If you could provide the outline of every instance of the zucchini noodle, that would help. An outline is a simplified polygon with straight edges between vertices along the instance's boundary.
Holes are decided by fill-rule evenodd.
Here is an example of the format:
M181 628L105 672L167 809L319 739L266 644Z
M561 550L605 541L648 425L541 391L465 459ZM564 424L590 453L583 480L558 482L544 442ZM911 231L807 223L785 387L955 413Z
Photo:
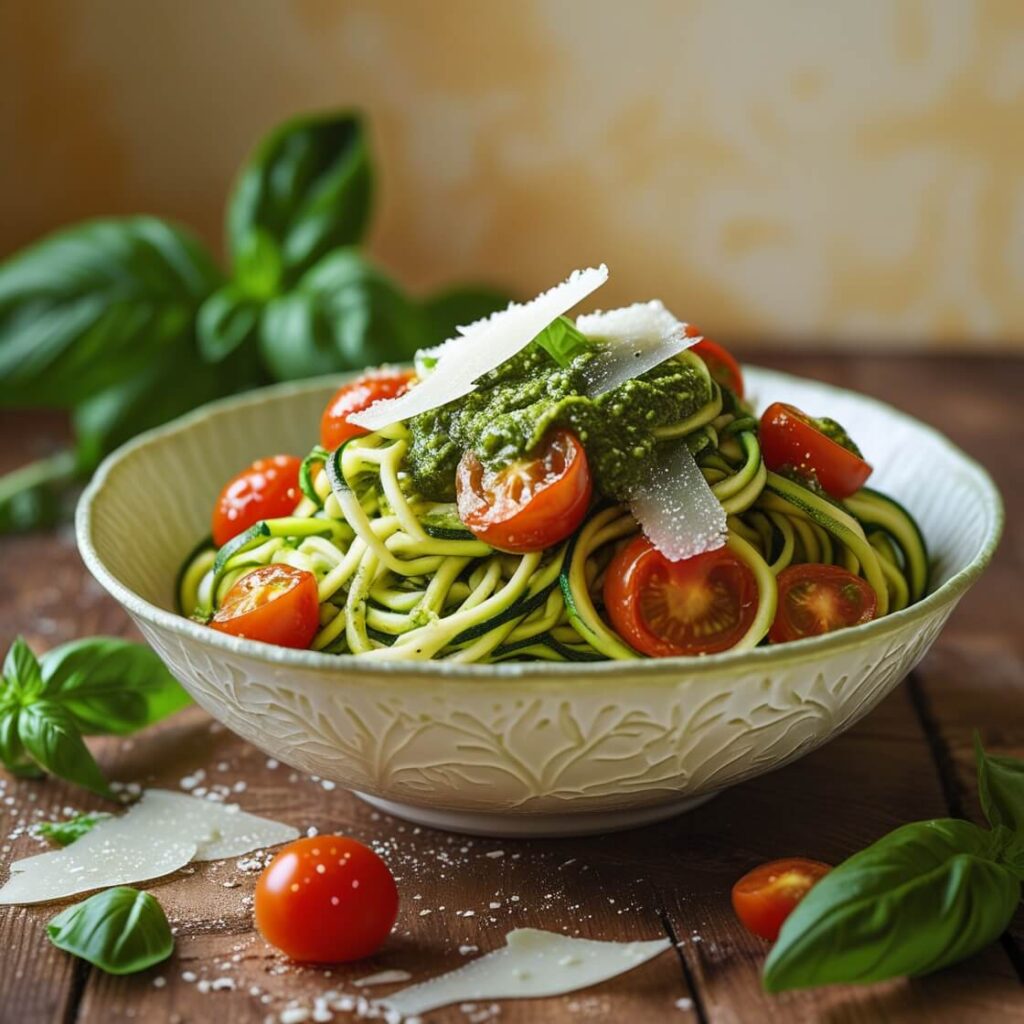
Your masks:
M508 660L588 661L642 657L613 630L603 612L602 585L608 562L639 530L627 507L597 502L575 534L564 543L540 552L509 554L490 547L462 526L454 505L429 501L415 494L405 464L410 442L408 426L402 423L347 441L332 453L316 445L302 462L299 479L302 498L291 516L259 522L217 550L207 541L191 554L180 571L176 590L181 613L208 622L236 580L256 567L277 563L309 571L317 580L319 624L312 650L390 661L437 660L492 663ZM751 570L758 594L752 622L733 649L753 648L764 641L777 610L777 576L793 564L816 563L845 567L863 578L875 593L878 615L904 608L926 593L929 560L920 532L910 515L890 498L866 488L840 503L796 480L768 471L762 458L757 423L746 406L730 392L713 383L710 400L687 419L654 430L659 442L684 437L728 519L727 548Z

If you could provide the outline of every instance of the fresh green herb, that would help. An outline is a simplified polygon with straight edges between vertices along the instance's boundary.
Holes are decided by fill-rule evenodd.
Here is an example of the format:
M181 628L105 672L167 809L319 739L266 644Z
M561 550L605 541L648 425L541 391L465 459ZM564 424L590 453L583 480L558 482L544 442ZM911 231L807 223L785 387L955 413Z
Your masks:
M231 273L225 275L197 239L180 227L150 216L95 220L57 232L0 265L0 406L47 406L71 410L76 439L75 451L56 453L0 478L0 533L52 525L65 512L64 494L111 450L135 434L215 398L272 381L408 360L415 350L449 338L453 322L476 319L506 304L505 297L483 289L448 290L421 303L408 297L353 249L364 240L372 209L373 169L362 121L348 112L289 121L271 133L244 165L228 201L226 232Z
M1021 883L1024 873L1024 763L1008 758L989 758L977 742L978 777L984 811L992 828L987 830L968 822L948 818L905 825L845 861L816 884L786 920L764 968L764 986L771 992L833 983L874 982L902 975L922 975L964 959L995 940L1007 926L1021 901Z
M37 832L49 841L63 847L71 844L86 834L101 820L110 816L102 813L86 813L63 820L43 822L38 825Z
M148 893L122 886L103 891L66 909L48 922L47 931L51 942L60 949L79 957L111 974L118 975L136 973L165 960L173 952L174 941L165 913L157 900Z
M560 316L546 328L534 339L534 343L544 350L561 368L566 368L579 353L586 350L590 344L587 339L576 327L572 320L564 316Z
M147 726L188 704L189 698L151 648L115 638L98 637L66 643L38 659L19 636L7 654L0 683L0 763L16 774L38 774L40 769L106 796L111 796L108 785L82 737L106 733L125 734Z

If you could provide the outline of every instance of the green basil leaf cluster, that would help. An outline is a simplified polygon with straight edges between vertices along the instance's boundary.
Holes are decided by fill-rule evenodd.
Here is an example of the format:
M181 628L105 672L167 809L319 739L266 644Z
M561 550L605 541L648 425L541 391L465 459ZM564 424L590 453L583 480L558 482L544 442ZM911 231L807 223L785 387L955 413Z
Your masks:
M49 922L47 930L51 942L59 948L83 959L110 974L121 975L138 972L165 960L173 952L174 941L166 916L159 902L151 894L124 886L104 890L64 910Z
M983 808L992 829L955 819L924 821L903 826L843 862L811 889L785 922L764 967L764 988L775 991L837 983L875 982L898 976L926 974L964 959L994 941L1004 931L1020 903L1024 864L1024 763L1008 758L989 758L977 744L978 774Z
M48 772L104 796L111 796L107 782L84 741L84 735L125 734L144 727L185 706L191 700L150 647L115 638L98 637L67 643L38 659L20 636L7 653L0 682L0 763L15 774L30 775Z
M372 213L374 171L364 128L357 114L338 112L288 121L270 133L243 166L227 202L226 235L229 269L224 274L200 242L185 229L154 217L113 218L88 222L58 232L0 264L0 406L45 406L71 410L76 437L75 452L56 454L0 479L0 532L50 525L60 517L67 486L92 471L104 455L135 434L215 398L270 382L409 360L417 349L450 338L454 324L470 322L506 304L507 298L484 288L455 289L424 301L413 300L360 254Z
M67 819L40 823L38 827L38 833L51 842L63 847L71 844L89 832L100 820L110 816L102 813L89 813L77 815Z

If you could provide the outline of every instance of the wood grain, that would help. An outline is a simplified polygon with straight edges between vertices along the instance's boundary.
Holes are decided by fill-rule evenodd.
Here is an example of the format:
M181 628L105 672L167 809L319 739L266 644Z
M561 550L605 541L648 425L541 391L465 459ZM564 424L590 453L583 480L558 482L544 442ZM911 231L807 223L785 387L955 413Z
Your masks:
M594 839L520 842L470 839L403 824L286 767L269 768L267 758L194 708L141 736L94 744L106 770L116 780L177 788L184 776L205 770L204 785L225 787L246 808L307 828L345 832L377 847L397 875L403 900L398 928L374 960L328 971L298 968L282 961L251 929L251 894L257 872L231 862L198 866L153 886L178 931L173 959L134 978L110 978L55 951L43 934L54 908L0 909L0 1022L14 1024L60 1021L261 1021L295 1001L307 1006L330 990L358 995L355 980L389 967L409 970L418 978L465 963L467 956L496 947L511 927L536 926L601 938L652 938L671 933L679 949L605 985L557 999L500 1004L500 1020L513 1022L628 1021L761 1022L1024 1021L1020 969L1024 932L1021 926L973 960L928 978L767 998L757 980L766 945L738 928L729 905L729 888L739 874L765 858L799 853L835 862L904 821L953 813L981 820L974 793L972 730L977 727L990 750L1024 756L1024 645L1019 608L1024 557L1024 437L1015 412L1024 387L1024 363L1005 360L787 356L765 362L870 392L934 423L991 468L1007 499L1007 535L992 569L967 598L913 678L852 730L798 763L725 793L700 809L662 825ZM128 620L85 574L67 530L55 534L0 540L0 642L22 632L39 651L73 637L100 632L132 635ZM0 775L5 802L0 803L0 862L40 848L28 835L5 838L23 824L98 803L56 782L15 782ZM59 417L0 416L0 469L42 450L64 434ZM488 1005L430 1013L428 1021L479 1024L495 1017Z

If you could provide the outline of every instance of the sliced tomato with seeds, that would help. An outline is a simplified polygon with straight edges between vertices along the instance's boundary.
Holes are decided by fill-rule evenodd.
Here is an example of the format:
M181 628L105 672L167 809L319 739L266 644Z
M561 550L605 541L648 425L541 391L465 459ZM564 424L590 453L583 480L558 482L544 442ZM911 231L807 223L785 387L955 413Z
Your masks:
M321 444L330 452L349 439L367 434L366 429L350 422L349 417L367 409L377 401L396 398L405 393L417 376L411 370L383 369L373 371L343 385L328 402L321 419Z
M617 632L637 650L652 657L710 654L724 651L735 645L748 631L756 615L758 600L756 580L750 568L726 547L677 562L662 555L645 536L639 535L616 554L606 570L604 589L605 610Z
M301 496L299 486L300 458L288 455L276 455L257 460L230 480L223 488L215 504L212 520L212 534L214 543L219 547L260 520L287 516L293 511Z
M396 920L399 901L395 881L385 862L365 845L345 836L325 835L297 840L282 849L259 877L254 896L255 925L266 940L296 962L335 963L362 959L374 953L388 937Z
M465 453L458 467L456 479L457 506L461 521L478 538L498 549L518 553L542 550L564 540L576 530L586 514L592 494L592 482L585 450L574 434L564 428L556 428L548 433L534 452L496 471L487 470L472 450Z
M766 409L760 420L759 441L766 467L774 471L791 468L800 472L813 474L827 494L840 499L849 497L862 487L872 472L872 468L865 460L830 437L818 427L808 415L793 406L783 403L774 403Z
M744 382L739 363L723 346L708 338L704 338L693 346L692 351L704 361L713 379L721 385L727 387L740 398L744 398ZM686 333L689 337L700 336L701 332L695 326L687 324Z
M316 577L308 571L281 564L270 564L256 569L240 577L228 591L210 623L213 629L226 633L284 647L303 649L308 647L319 627L319 601Z
M788 566L777 576L778 602L776 615L768 636L772 643L780 643L823 634L872 621L877 612L877 595L867 582L842 567L813 563Z
M751 932L770 941L775 941L784 921L817 881L833 869L823 862L802 858L788 858L768 862L747 873L733 885L731 897L735 913L743 925Z

